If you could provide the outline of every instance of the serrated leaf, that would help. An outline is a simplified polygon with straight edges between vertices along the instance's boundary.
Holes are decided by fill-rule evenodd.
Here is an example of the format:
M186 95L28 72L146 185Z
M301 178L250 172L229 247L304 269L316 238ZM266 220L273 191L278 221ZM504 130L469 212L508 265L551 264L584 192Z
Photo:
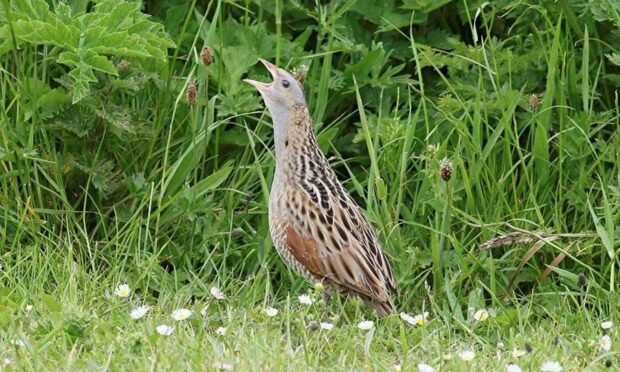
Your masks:
M92 51L87 50L80 54L83 62L91 67L92 69L106 73L116 76L118 76L118 74L115 67L106 57L99 55Z
M606 58L612 63L617 66L620 66L620 54L614 52L614 53L605 54Z
M140 12L141 2L100 1L87 13L72 14L70 7L64 3L58 3L51 12L47 3L43 0L17 0L10 3L14 20L11 25L13 33L7 25L0 26L0 56L14 47L13 40L20 46L25 44L48 45L60 48L56 62L72 67L67 74L71 79L72 102L76 103L88 95L91 83L96 82L95 71L117 76L117 71L108 56L128 58L151 58L166 63L167 59L167 49L175 46L160 24L150 20L150 16Z
M49 6L45 0L11 0L11 6L17 14L18 13L23 14L33 19L41 19L45 18L48 14L49 10Z

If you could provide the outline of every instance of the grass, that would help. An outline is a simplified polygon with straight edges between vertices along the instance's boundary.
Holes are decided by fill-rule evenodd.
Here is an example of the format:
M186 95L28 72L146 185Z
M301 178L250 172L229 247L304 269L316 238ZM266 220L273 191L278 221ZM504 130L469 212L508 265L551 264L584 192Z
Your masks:
M60 242L53 253L43 254L38 246L25 247L16 254L16 264L2 269L2 281L10 289L3 292L3 357L12 361L8 367L16 370L135 369L211 369L217 362L233 364L236 370L300 370L315 369L346 370L352 368L388 370L397 364L407 366L424 363L450 370L503 370L510 362L536 371L543 361L556 360L567 370L584 369L601 369L606 361L617 363L617 353L599 350L598 341L603 334L609 334L615 341L617 329L602 330L600 321L612 319L617 325L618 315L614 302L601 299L594 309L581 305L590 294L587 288L582 293L564 292L535 293L525 300L513 300L491 310L492 317L484 322L454 319L449 310L434 302L432 292L419 299L430 313L428 320L423 326L411 325L395 316L378 320L354 303L324 305L318 302L310 306L302 305L293 294L274 297L265 295L266 272L259 273L254 280L239 281L224 288L226 298L220 302L208 294L211 284L197 280L185 285L172 283L155 297L138 290L123 299L114 294L115 287L127 280L123 265L99 274L75 263L71 256L72 247ZM169 314L182 306L194 311L193 315L185 321L174 321ZM130 310L142 304L151 306L150 312L142 319L134 320L129 317ZM336 326L330 331L310 329L312 320L332 322ZM175 327L171 336L161 336L154 329L163 323ZM476 358L467 364L457 354L464 350L475 350ZM376 320L375 327L369 331L358 329L357 324L364 319ZM278 316L269 319L264 310L271 305L279 310ZM227 328L225 336L218 336L215 331L222 326ZM516 349L531 351L520 357L513 355ZM148 283L157 279L147 276L140 279ZM17 339L25 341L23 346L12 344ZM195 298L196 291L205 293L205 297ZM156 262L156 257L147 257L145 261ZM31 311L26 310L27 303L34 305ZM205 317L199 312L207 308Z
M277 1L273 7L253 2L168 3L146 2L144 10L164 26L177 48L167 49L157 31L137 35L161 50L112 49L104 37L91 43L58 43L49 24L45 35L28 33L27 23L67 11L77 14L114 9L77 3L68 9L38 1L17 0L0 6L0 75L0 354L0 370L153 369L209 370L227 362L237 370L388 370L399 364L406 371L423 362L441 370L503 370L512 362L527 370L539 370L544 361L557 361L567 370L615 368L618 362L617 328L601 329L603 320L619 324L617 271L620 236L620 110L616 94L618 10L611 5L560 1L560 5L509 1L479 8L470 2L445 1L442 6L411 10L395 0L361 14L361 0L313 6ZM240 80L246 76L266 80L266 73L255 64L259 56L290 68L309 64L305 88L320 145L348 190L363 207L379 233L402 289L397 310L413 315L429 311L425 325L410 325L397 315L378 320L356 301L300 304L297 297L306 292L318 297L311 285L285 267L273 249L268 230L267 203L274 166L271 122L256 92ZM76 56L100 52L95 81L72 76L60 55L69 48ZM517 232L524 242L481 248L483 242ZM144 319L131 320L130 311L143 303L151 307ZM206 67L199 58L203 45L212 48L214 63ZM180 307L194 311L189 319L175 322L170 314ZM189 104L185 91L193 84L197 87L197 103ZM159 335L155 328L165 323L176 328L170 336ZM602 350L597 343L605 333L611 337L611 351ZM213 285L222 289L227 299L218 302L209 292ZM124 299L113 293L124 282L133 289ZM135 16L105 25L112 31L129 24ZM474 319L475 311L487 308L492 316L484 322ZM441 166L452 163L451 180L441 179ZM334 323L331 331L313 329L318 321ZM474 350L472 362L461 361L460 351ZM363 319L376 322L370 331L357 328ZM279 309L275 318L264 314L267 306ZM107 19L141 11L137 6ZM217 327L227 327L225 336L216 335ZM518 358L513 350L529 350Z
M233 364L236 370L276 369L291 370L323 369L342 370L353 368L387 370L398 364L405 366L425 363L450 370L502 370L511 362L536 371L543 361L556 360L567 370L603 368L605 361L617 362L616 352L601 351L597 342L607 332L615 340L617 329L603 330L600 325L602 320L619 321L614 301L601 300L595 308L581 307L590 291L535 293L526 300L513 300L491 310L492 317L483 322L455 319L449 311L434 302L432 292L420 299L430 315L424 326L410 325L396 316L377 320L356 303L302 305L293 294L276 298L265 296L266 272L259 273L255 279L242 281L224 287L226 298L220 302L208 294L211 284L197 280L183 286L173 282L156 297L134 290L127 299L116 296L113 290L127 279L122 264L103 274L95 274L86 267L76 264L71 255L72 247L60 242L53 253L43 254L38 246L25 247L16 254L16 265L2 268L2 281L13 290L3 292L3 357L11 360L10 367L17 370L60 369L211 369L217 362ZM193 315L185 321L174 321L169 314L182 306L194 311ZM130 310L142 304L151 306L150 312L142 319L134 320L129 317ZM330 331L310 329L312 320L333 322L336 326ZM154 328L166 323L176 328L170 337L159 335ZM464 350L475 350L476 358L467 364L457 354ZM358 329L357 324L364 319L376 320L375 327L368 331ZM263 310L270 306L278 308L278 315L270 319ZM218 336L215 331L220 326L226 327L226 335ZM514 355L515 349L531 351L520 357ZM25 341L23 346L11 344L16 338ZM148 283L156 279L146 275L142 280ZM206 292L201 299L192 295L197 292ZM147 257L145 261L156 262L156 257ZM26 310L27 303L34 305L31 311ZM205 317L199 313L206 308Z

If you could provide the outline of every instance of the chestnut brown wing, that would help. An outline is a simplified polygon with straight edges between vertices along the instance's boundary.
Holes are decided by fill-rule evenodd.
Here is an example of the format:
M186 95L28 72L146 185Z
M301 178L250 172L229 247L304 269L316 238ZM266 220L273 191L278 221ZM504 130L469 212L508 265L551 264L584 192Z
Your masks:
M333 217L329 223L325 222L327 218L321 214L326 212L310 201L302 200L302 207L291 211L292 219L286 228L286 248L295 259L317 278L321 279L325 278L364 296L382 302L391 302L390 295L390 288L395 288L395 283L389 264L365 218L360 213L355 216L357 224L352 223L351 217L336 204L332 203L332 209ZM350 228L358 225L355 230Z

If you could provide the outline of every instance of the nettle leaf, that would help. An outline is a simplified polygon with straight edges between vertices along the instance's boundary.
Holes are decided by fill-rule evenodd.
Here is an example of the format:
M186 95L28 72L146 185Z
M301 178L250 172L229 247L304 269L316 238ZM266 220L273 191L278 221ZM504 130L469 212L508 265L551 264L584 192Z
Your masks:
M162 25L151 21L149 16L140 12L141 2L104 0L99 2L87 13L72 14L71 7L63 3L58 3L52 11L45 0L17 0L11 2L13 38L5 12L0 7L0 56L13 48L14 41L18 46L29 45L47 45L61 48L55 61L71 68L66 74L71 80L72 103L80 101L89 94L91 84L97 82L96 72L108 75L118 76L116 69L110 60L110 56L131 59L150 59L167 64L167 48L174 48L175 44L165 32Z

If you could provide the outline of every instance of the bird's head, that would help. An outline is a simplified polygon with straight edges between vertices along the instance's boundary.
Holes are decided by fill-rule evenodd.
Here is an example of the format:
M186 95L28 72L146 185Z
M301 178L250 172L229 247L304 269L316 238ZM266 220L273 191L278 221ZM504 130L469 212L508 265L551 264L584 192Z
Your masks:
M243 80L253 86L260 92L271 115L274 120L285 120L285 117L289 117L294 109L300 105L305 107L306 102L303 90L301 84L288 72L263 59L259 59L266 67L272 76L274 81L270 84L248 79Z

